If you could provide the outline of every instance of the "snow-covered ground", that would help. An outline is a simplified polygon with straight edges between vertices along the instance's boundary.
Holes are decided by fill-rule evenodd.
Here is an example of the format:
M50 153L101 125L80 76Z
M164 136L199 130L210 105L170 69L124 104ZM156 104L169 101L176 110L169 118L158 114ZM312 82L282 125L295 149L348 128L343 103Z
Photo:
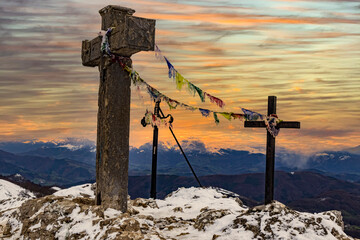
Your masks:
M35 195L31 192L17 185L5 180L1 179L0 180L0 212L11 208L15 208L21 206L22 203L29 199L35 198Z
M102 210L100 206L95 205L93 189L93 184L87 184L59 191L52 195L37 199L28 200L14 211L7 210L0 213L0 238L9 239L111 239L161 240L168 239L234 240L249 239L314 239L352 239L343 232L343 224L340 212L334 211L313 214L298 212L290 209L278 202L253 208L247 208L237 197L230 197L222 189L206 188L181 188L169 195L164 200L142 199L128 200L128 213L122 213L113 209Z
M58 196L69 197L73 198L86 196L85 197L93 198L94 200L95 196L94 192L91 187L93 185L89 183L89 184L78 185L78 186L71 187L67 189L63 189L56 192L52 195Z

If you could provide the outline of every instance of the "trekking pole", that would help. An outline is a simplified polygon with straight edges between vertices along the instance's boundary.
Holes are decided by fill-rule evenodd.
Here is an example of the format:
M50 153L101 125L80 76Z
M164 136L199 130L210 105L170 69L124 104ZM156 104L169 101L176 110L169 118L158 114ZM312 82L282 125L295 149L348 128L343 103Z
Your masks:
M183 155L194 176L200 187L203 187L198 178L189 161L181 146L176 137L171 127L169 125L169 129L173 136ZM159 112L161 113L162 117L166 117L165 116L160 107L159 108Z
M153 139L152 158L152 164L151 181L150 198L156 199L156 195L157 175L157 162L158 142L158 127L155 125L153 129ZM157 117L159 114L160 104L160 100L155 102L154 113Z

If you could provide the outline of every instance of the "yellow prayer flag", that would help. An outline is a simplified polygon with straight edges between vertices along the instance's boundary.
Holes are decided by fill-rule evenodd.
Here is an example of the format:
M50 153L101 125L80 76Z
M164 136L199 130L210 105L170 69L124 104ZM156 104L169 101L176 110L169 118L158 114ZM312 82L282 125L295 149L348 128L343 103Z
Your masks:
M176 82L176 86L178 90L181 90L183 85L184 85L185 81L184 81L185 79L184 78L180 73L176 72L175 78Z

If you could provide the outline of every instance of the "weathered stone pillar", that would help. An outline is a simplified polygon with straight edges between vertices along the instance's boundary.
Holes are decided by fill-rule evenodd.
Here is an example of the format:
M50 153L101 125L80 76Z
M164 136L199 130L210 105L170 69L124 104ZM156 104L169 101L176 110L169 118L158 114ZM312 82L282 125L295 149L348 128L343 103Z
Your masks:
M98 104L97 147L96 162L96 180L97 184L96 195L96 203L106 208L110 207L125 212L127 208L128 182L129 144L130 104L130 80L129 73L124 70L119 63L111 61L110 57L102 54L100 50L102 37L100 36L90 41L86 40L82 42L82 62L84 66L99 66L100 76L100 82ZM121 57L129 57L136 52L154 50L155 26L155 20L141 18L132 16L135 11L131 9L118 6L109 5L99 11L102 17L102 30L106 30L111 27L113 27L109 40L111 51L114 55ZM123 63L131 67L131 58L125 58Z

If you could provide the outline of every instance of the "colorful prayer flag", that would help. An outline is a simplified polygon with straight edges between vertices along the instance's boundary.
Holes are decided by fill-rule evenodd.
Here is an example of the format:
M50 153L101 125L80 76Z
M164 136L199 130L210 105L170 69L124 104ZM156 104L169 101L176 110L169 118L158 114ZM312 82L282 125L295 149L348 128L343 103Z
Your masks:
M176 76L175 78L176 82L176 86L178 90L181 90L183 85L184 85L185 81L184 77L180 74L181 73L176 72Z
M195 95L195 93L199 93L198 94L202 102L205 102L204 93L201 89L194 85L190 82L188 82L188 86L190 91Z
M174 67L165 56L164 58L168 66L168 74L169 78L175 78L176 72L175 68Z
M220 99L209 94L205 92L204 95L205 95L209 98L211 103L215 103L217 105L222 108L225 106L225 103Z
M222 116L230 121L231 119L232 113L224 112L220 112L218 113L222 115Z
M242 108L243 113L244 112L246 120L251 121L255 121L259 119L259 117L262 121L263 119L263 115L259 114L260 113L253 112L253 111Z
M210 110L206 109L199 108L200 113L201 111L202 116L208 117L210 113Z
M160 60L163 61L164 58L161 51L157 45L155 43L155 57Z
M216 112L213 112L214 119L216 124L218 125L219 124L219 120Z

